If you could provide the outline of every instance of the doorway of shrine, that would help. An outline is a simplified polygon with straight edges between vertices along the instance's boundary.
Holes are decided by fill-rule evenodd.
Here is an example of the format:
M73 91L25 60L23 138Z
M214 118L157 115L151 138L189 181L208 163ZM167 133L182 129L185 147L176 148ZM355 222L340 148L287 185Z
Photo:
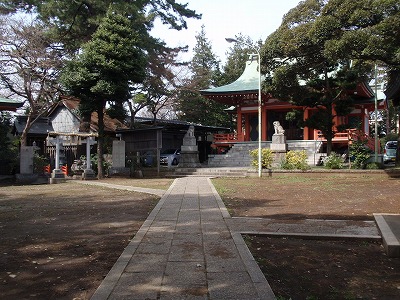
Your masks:
M273 121L279 121L282 126L285 130L285 135L288 140L303 140L303 127L300 126L299 123L303 118L303 112L300 110L267 110L267 136L268 140L272 140L272 135L274 134L274 130Z

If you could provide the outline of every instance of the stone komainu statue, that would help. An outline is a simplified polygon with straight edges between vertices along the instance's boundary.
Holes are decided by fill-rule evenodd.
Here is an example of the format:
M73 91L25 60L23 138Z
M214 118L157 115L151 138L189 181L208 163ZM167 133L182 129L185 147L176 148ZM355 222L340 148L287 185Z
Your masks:
M194 127L192 124L187 131L185 135L185 137L194 137Z
M282 135L286 132L285 131L282 126L281 126L279 121L274 121L273 124L275 132L275 134Z

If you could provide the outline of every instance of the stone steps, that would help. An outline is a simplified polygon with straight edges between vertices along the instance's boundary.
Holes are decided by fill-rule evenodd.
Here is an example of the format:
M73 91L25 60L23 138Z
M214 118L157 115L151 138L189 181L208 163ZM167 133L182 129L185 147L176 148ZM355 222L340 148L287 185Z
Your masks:
M174 177L189 176L214 177L212 176L221 177L244 177L248 176L248 172L252 171L247 168L206 168L208 167L200 168L181 168L177 167L173 174L168 174L167 177Z
M223 154L209 155L208 160L208 167L251 167L252 159L249 154L249 150L258 149L258 142L251 142L249 143L240 143L234 144L227 154ZM307 159L307 163L310 165L316 165L320 158L320 156L325 154L318 153L322 144L320 141L303 141L300 140L296 141L287 141L288 150L306 150L308 158ZM262 148L270 148L271 142L262 142Z

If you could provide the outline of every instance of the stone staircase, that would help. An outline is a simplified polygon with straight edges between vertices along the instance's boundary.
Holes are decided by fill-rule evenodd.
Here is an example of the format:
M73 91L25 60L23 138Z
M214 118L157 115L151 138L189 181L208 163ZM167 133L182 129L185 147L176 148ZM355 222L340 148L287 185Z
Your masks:
M249 151L258 148L258 142L251 142L247 143L238 143L234 144L230 150L225 154L221 154L209 155L208 160L208 167L212 168L229 167L245 167L250 168L252 159L249 154ZM296 140L292 140L287 142L288 150L306 150L308 158L307 161L309 165L316 165L320 159L320 157L327 154L319 153L319 152L322 145L322 141L309 140L311 141ZM262 142L262 148L270 148L271 142Z
M222 167L218 168L214 167L208 168L210 167L192 168L181 168L179 167L174 170L174 172L165 176L168 177L195 176L218 177L247 177L251 171L246 166L245 168L241 167Z
M230 150L225 154L217 154L208 156L208 167L251 167L251 163L252 159L249 154L249 151L258 148L258 142L252 142L250 143L238 143L234 144ZM270 142L263 142L262 145L263 148L269 148Z

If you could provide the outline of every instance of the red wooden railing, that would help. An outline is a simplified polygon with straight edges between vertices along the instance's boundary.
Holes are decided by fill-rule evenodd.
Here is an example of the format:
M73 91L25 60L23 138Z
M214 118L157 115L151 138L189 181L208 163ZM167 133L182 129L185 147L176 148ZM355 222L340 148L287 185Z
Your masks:
M348 129L347 132L339 132L335 133L334 137L332 140L333 143L338 142L342 142L347 141L349 144L354 141L365 141L365 145L373 151L375 151L375 139L367 135L367 134L360 130L354 129ZM318 132L318 138L321 140L326 141L326 140L322 133ZM381 153L381 147L378 147L378 153Z
M228 133L226 134L214 134L213 136L213 140L214 144L231 143L244 141L244 137L243 134Z

